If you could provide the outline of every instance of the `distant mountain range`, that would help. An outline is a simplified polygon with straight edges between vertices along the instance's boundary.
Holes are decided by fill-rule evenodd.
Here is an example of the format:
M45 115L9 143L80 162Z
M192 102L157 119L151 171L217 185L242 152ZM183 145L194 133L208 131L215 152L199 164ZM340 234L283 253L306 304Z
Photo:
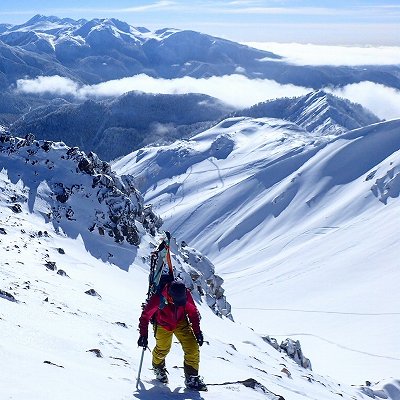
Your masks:
M21 25L1 24L0 29L0 87L3 91L0 101L0 124L13 134L21 136L32 133L39 139L62 141L71 146L78 146L86 152L94 151L104 159L111 160L151 143L167 143L173 140L191 136L217 123L233 112L238 116L281 118L295 123L312 133L337 134L378 121L376 117L361 107L318 90L323 86L340 85L367 80L400 88L400 66L365 66L361 67L297 66L285 63L279 55L259 50L233 42L192 31L165 29L152 32L142 27L134 27L116 19L72 20L38 15ZM289 83L315 88L317 91L306 96L292 99L285 98L258 104L246 110L238 111L214 98L200 94L177 95L153 95L135 92L115 98L84 100L68 96L40 95L28 94L15 91L17 79L57 75L71 79L79 84L93 84L143 73L153 77L172 78L188 76L200 78L230 74L242 74L249 78L269 78L281 83Z
M280 56L273 53L256 49L230 41L189 30L163 29L152 32L145 28L131 26L124 22L114 19L73 20L68 18L62 19L52 16L37 15L24 24L13 26L2 24L0 31L0 87L4 89L15 83L17 79L42 75L58 75L70 78L78 82L91 84L143 73L153 77L174 78L188 76L199 78L239 73L251 78L268 78L284 84L290 83L315 89L330 85L340 86L366 80L400 88L400 66L333 67L329 66L297 66L284 62Z

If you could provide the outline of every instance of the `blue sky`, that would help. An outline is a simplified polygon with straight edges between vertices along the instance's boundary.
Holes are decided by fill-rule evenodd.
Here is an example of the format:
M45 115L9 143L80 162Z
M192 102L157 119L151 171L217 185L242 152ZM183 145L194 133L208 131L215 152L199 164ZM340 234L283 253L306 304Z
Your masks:
M134 26L144 26L152 30L167 27L190 29L238 41L289 42L358 45L400 45L400 0L275 0L162 0L135 1L123 0L37 0L0 0L0 21L15 24L23 23L36 14L53 15L77 19L82 18L86 19L112 17L123 20Z

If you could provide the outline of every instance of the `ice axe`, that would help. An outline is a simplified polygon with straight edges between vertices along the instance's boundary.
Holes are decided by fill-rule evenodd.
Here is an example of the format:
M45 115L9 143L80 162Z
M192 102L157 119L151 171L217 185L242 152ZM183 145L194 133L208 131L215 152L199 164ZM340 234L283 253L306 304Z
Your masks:
M140 380L140 376L143 362L144 356L145 350L146 352L147 347L143 347L140 363L139 368L137 379L136 386L137 391L138 389Z

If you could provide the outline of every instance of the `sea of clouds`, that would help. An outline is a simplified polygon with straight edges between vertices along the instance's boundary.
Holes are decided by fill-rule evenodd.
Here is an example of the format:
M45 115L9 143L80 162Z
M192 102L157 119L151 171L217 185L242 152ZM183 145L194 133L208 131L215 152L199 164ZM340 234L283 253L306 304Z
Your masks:
M289 84L280 84L276 81L264 79L250 79L238 73L237 74L199 79L188 77L173 79L158 79L142 74L117 80L112 80L93 85L83 85L61 76L40 76L34 79L18 79L16 90L25 93L50 93L61 96L70 95L81 99L94 98L115 97L132 90L150 93L177 94L192 93L202 93L219 99L237 108L245 108L260 102L281 97L292 97L305 95L313 89ZM285 57L287 61L302 65L363 65L376 63L389 65L400 64L400 49L391 47L348 47L292 44L275 44L275 47L270 44L258 44L258 47L270 50ZM354 84L350 84L340 88L325 88L324 90L338 96L362 105L383 119L400 118L400 91L380 84L365 81Z

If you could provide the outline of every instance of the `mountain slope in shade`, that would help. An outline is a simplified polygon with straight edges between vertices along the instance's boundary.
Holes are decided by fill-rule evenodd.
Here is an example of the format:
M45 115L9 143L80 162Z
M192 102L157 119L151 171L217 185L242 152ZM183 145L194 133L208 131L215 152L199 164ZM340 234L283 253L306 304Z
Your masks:
M47 106L39 107L25 114L11 125L10 133L17 136L24 136L29 133L34 134L39 139L58 141L62 141L71 146L78 146L83 150L88 152L93 151L103 159L110 160L124 155L147 144L156 142L165 143L205 129L233 109L215 98L200 94L169 95L165 94L150 94L139 92L130 92L113 99L98 101L89 100L79 104L70 104L61 100L53 101Z
M1 396L18 400L68 400L72 398L92 400L162 398L175 399L198 398L198 394L183 390L182 353L178 344L174 342L168 360L170 385L161 387L154 381L149 352L145 354L139 390L135 389L141 351L136 345L138 320L146 293L150 252L161 237L149 235L138 213L136 222L141 244L134 246L110 236L87 230L86 221L102 217L96 211L108 212L104 205L117 206L126 197L127 180L90 163L81 163L85 156L76 149L68 149L62 144L1 137L0 156L2 168L0 175L0 247L2 251L0 282L0 330L2 363L6 366L0 376ZM187 283L192 290L202 315L202 327L206 341L202 349L201 372L209 386L209 391L200 395L203 400L231 400L232 394L250 400L303 400L311 398L333 400L339 396L346 400L362 398L365 394L383 396L396 400L400 389L398 380L385 381L369 386L350 386L322 376L315 371L302 368L284 353L276 350L259 335L237 322L215 316L209 306L210 293L202 294L197 285L215 285L210 262L197 251L187 246L181 247L173 241L172 252L173 262L185 279L185 271L190 276ZM75 209L74 218L47 216L43 210L63 205ZM55 190L57 180L71 188L68 199L57 197ZM105 203L93 201L93 196L104 196L110 201ZM192 273L197 272L206 280L194 282ZM97 254L106 252L114 254L104 261ZM98 178L103 186L93 185L92 179ZM135 204L140 208L142 201L135 196ZM150 346L154 346L154 338L150 335ZM116 220L116 207L111 219Z
M364 108L360 105L324 92L325 91L319 90L310 93L304 96L293 98L284 98L260 103L247 109L235 112L233 115L238 116L246 116L254 118L260 118L267 117L284 119L295 123L307 130L318 134L329 134L336 135L374 123L379 122L379 118L369 111Z
M211 258L232 294L231 302L245 321L259 332L293 336L305 343L306 354L312 354L311 360L328 374L349 381L390 376L399 368L400 356L396 346L400 301L397 288L399 275L398 260L400 212L400 120L386 121L348 132L333 139L308 132L291 123L276 119L239 117L229 119L188 141L181 141L166 147L146 148L118 161L112 167L120 173L132 175L144 194L146 201L152 203L163 218L166 226L179 238L197 247Z

